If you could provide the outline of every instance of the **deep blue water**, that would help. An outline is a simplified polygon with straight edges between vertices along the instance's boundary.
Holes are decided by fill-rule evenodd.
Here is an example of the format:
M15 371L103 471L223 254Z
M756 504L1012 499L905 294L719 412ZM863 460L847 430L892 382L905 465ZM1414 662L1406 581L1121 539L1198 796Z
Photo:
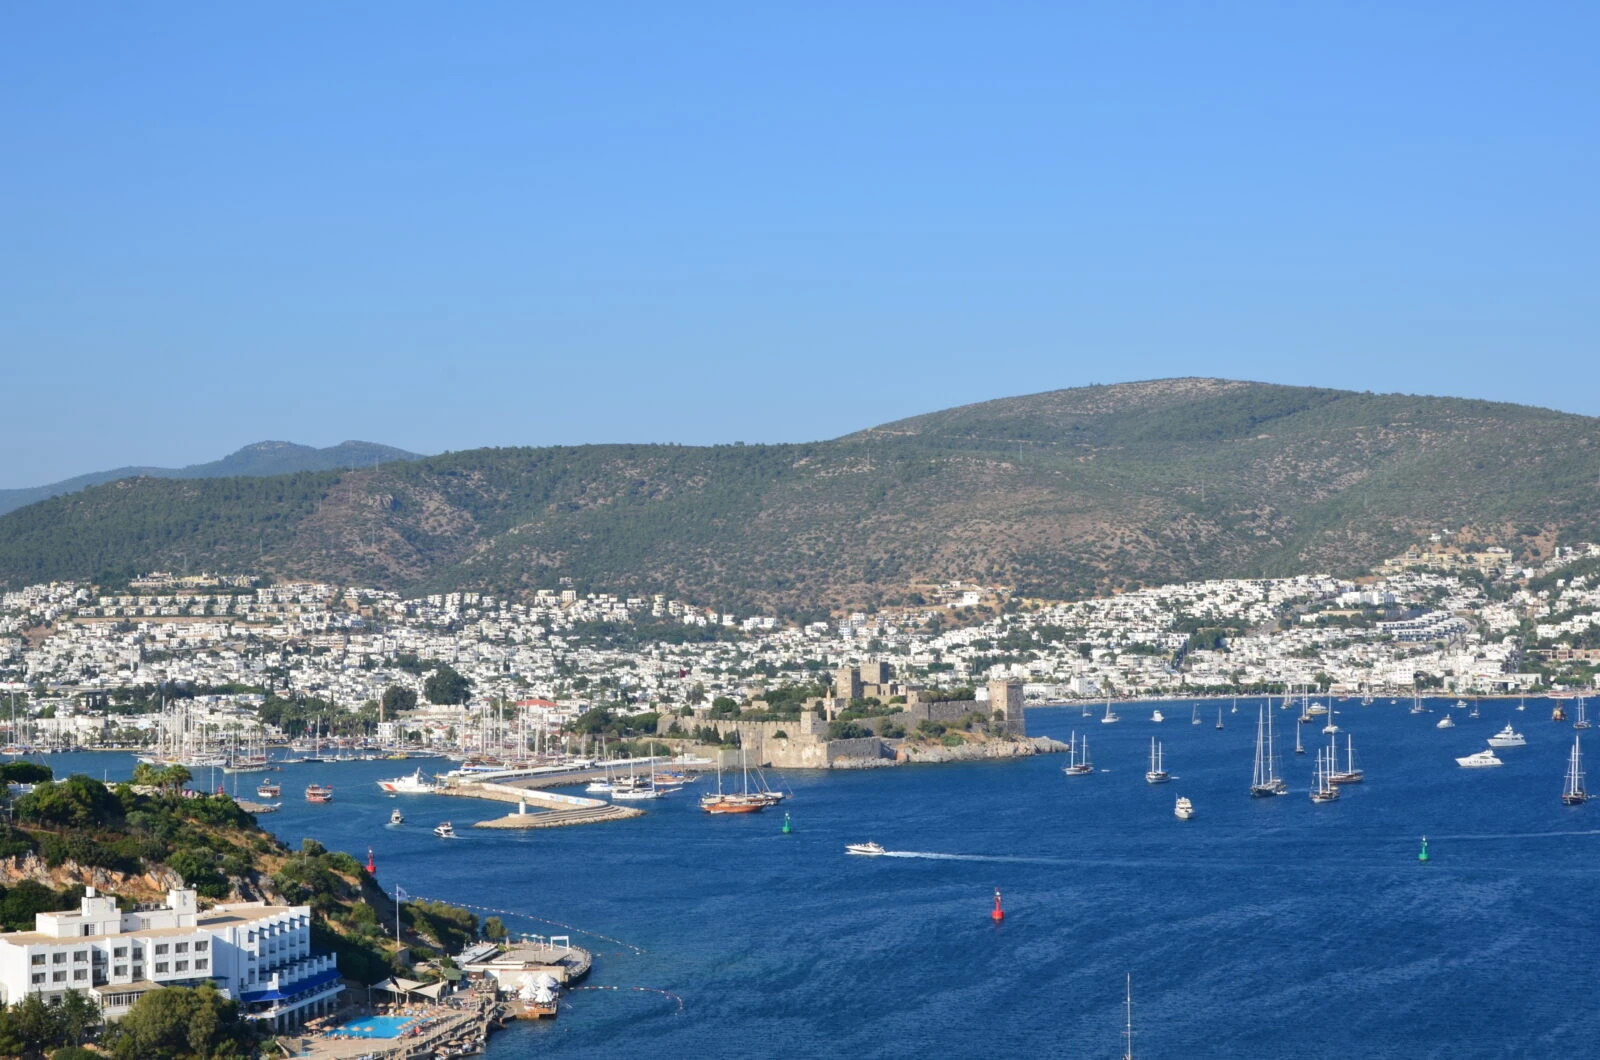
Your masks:
M600 957L589 984L656 987L682 996L685 1005L645 992L573 992L556 1022L520 1025L494 1038L488 1057L638 1055L640 1050L702 1056L1119 1056L1124 973L1132 973L1139 1057L1484 1057L1600 1054L1600 1013L1581 996L1595 920L1590 890L1600 849L1600 806L1567 808L1558 801L1572 726L1550 722L1548 701L1487 704L1480 720L1455 710L1456 729L1434 729L1446 700L1419 717L1387 702L1334 704L1369 779L1323 807L1307 799L1313 756L1294 756L1292 713L1276 711L1288 797L1248 798L1256 701L1244 701L1216 732L1214 702L1191 727L1186 704L1162 703L1167 723L1151 724L1149 706L1122 706L1122 723L1108 727L1070 707L1029 710L1030 732L1060 737L1087 730L1099 774L1064 778L1064 755L991 764L786 774L795 833L780 835L782 813L708 818L687 795L650 804L647 817L611 824L514 834L464 828L507 807L446 797L385 797L371 781L410 768L393 762L288 767L284 810L261 820L291 843L307 835L360 856L374 848L381 882L423 896L538 914L642 946L642 956L590 938ZM1511 719L1530 745L1501 751L1502 769L1460 770L1453 762ZM1171 785L1143 783L1150 736L1164 739ZM842 845L871 838L894 850L962 857L847 857ZM313 807L297 796L312 779L336 786L334 803ZM60 756L97 776L125 756ZM1008 918L997 928L988 918L994 886L1004 890ZM1197 819L1180 823L1171 811L1177 794L1195 800ZM441 819L454 820L463 838L440 842L428 830ZM409 816L400 829L383 825L395 804ZM1420 835L1430 836L1432 861L1416 861ZM1308 743L1323 742L1319 724L1302 730Z

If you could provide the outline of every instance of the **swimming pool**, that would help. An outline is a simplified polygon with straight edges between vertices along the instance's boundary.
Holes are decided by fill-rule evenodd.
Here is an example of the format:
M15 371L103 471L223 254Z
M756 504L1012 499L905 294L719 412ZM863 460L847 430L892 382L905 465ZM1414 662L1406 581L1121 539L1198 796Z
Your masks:
M394 1038L400 1036L403 1031L415 1018L405 1016L381 1016L361 1019L350 1022L330 1030L329 1034L361 1038Z

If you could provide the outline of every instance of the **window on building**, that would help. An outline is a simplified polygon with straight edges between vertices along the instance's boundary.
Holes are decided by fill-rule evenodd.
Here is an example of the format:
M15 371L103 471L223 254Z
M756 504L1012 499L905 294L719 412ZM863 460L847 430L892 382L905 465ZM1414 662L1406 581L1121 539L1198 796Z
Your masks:
M168 969L168 962L156 962L154 966L155 972L157 975L167 973Z
M194 961L195 971L203 971L208 969L208 959L198 959Z
M169 953L169 948L168 944L156 944L154 948L154 952L157 956Z
M73 980L83 980L87 978L88 974L87 969L76 969L73 973Z
M56 971L51 973L52 982L65 982L66 978L66 971Z
M125 965L114 966L113 974L117 977L125 977L128 973L128 967Z
M175 963L174 972L180 972L187 971L189 967L189 962L186 960L180 960Z
M46 964L46 955L42 954L35 954L31 956L31 964L35 966L40 966Z
M134 965L132 974L135 979L144 977L144 966L140 965Z
M179 953L184 953L188 951L189 944L186 942L179 942L174 945L174 952Z
M135 946L133 949L133 959L138 960L143 959L144 955L143 947L139 946Z
M209 944L208 940L196 941L194 947L195 952L205 952L208 950Z
M46 973L40 972L38 973L33 973L31 977L31 982L35 984L41 984L45 982L46 978Z
M115 947L113 951L114 958L126 958L128 955L128 947L124 946L120 947Z
M67 955L64 951L59 951L51 954L51 964L61 964L66 963Z
M85 937L93 935L94 933L93 925L82 925L81 935Z
M88 950L82 950L73 952L73 958L74 962L83 962L88 960Z

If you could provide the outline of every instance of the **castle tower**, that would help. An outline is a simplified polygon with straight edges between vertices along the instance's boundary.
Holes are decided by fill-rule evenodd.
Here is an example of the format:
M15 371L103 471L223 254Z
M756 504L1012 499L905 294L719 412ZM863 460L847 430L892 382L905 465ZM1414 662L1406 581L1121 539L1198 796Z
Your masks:
M1020 735L1026 735L1026 728L1023 701L1022 682L1013 680L990 680L987 685L989 696L988 704L991 715L995 718L995 724L1003 726L1006 731Z
M862 698L862 682L859 668L845 666L838 669L835 676L835 696L848 700L856 700Z

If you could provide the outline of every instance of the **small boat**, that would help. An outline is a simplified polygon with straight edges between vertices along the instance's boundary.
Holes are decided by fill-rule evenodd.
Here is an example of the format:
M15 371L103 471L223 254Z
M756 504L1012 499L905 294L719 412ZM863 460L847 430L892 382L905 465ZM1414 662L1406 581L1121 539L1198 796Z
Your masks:
M1492 750L1484 750L1468 756L1456 758L1457 764L1463 768L1483 768L1503 765L1503 761L1496 756Z
M1339 771L1335 768L1330 774L1328 778L1331 784L1345 784L1362 783L1364 779L1364 770L1355 767L1353 753L1353 736L1347 736L1347 765L1345 770Z
M1325 750L1319 750L1318 754L1313 786L1310 792L1310 798L1313 803L1320 804L1338 800L1341 796L1339 788L1331 783L1332 757L1336 753L1332 745Z
M1174 813L1177 818L1181 820L1191 820L1195 813L1194 806L1189 798L1180 796L1176 799Z
M1201 725L1201 720L1198 713L1198 706L1196 703L1192 710L1191 725Z
M849 844L845 846L846 853L865 856L880 856L886 853L885 849L878 843L869 841L864 843Z
M1321 716L1330 712L1328 707L1321 703L1311 703L1306 709L1306 713L1312 717L1316 717Z
M256 791L258 797L265 798L277 798L281 796L281 786L276 783L265 783L258 785Z
M1328 716L1329 720L1322 730L1323 734L1335 734L1340 731L1339 727L1333 720L1332 711Z
M1222 712L1219 705L1217 719L1215 725L1215 729L1220 730L1224 728L1222 717Z
M1561 799L1564 805L1579 805L1586 801L1588 797L1585 789L1581 762L1580 741L1581 737L1575 736L1567 771L1564 790Z
M1074 731L1071 738L1069 753L1069 765L1062 769L1063 773L1070 776L1088 775L1094 772L1093 767L1090 761L1086 737L1081 743L1081 758L1078 743Z
M1552 721L1558 722L1565 721L1567 717L1563 702L1558 700L1554 704L1551 715ZM1525 705L1519 704L1518 711L1523 710Z
M1584 698L1580 696L1578 700L1577 709L1577 718L1573 725L1574 729L1583 730L1590 728L1590 723L1586 720L1585 703Z
M1468 705L1465 700L1459 699L1452 705L1457 709L1466 709Z
M392 810L388 823L391 825L401 825L404 821L404 815L398 807Z
M1478 718L1482 715L1478 706L1475 702L1468 716L1471 718Z
M1101 724L1113 724L1120 721L1120 717L1112 711L1109 697L1106 703L1105 713L1101 720Z
M436 826L433 830L433 834L437 837L441 838L450 839L457 838L455 831L451 822L445 821Z
M305 797L307 801L315 803L324 803L332 801L333 789L329 786L310 784L305 790Z
M1488 746L1496 748L1523 746L1526 744L1526 738L1521 734L1516 732L1509 722L1502 730L1487 740Z
M1159 784L1168 782L1171 778L1169 773L1163 767L1163 751L1161 743L1153 738L1151 739L1150 767L1145 776L1147 783L1152 784Z
M1414 696L1413 704L1408 712L1414 715L1426 713L1427 711L1421 700L1420 696Z
M1301 737L1301 729L1297 725L1295 729L1296 737L1296 741L1294 749L1294 753L1298 755L1302 755L1306 753Z
M1164 716L1161 710L1157 709L1152 712L1151 722L1160 723L1164 722Z
M1250 790L1251 797L1263 797L1287 794L1287 784L1276 774L1276 763L1272 747L1271 715L1262 707L1258 712L1258 727L1253 775Z
M1444 715L1436 724L1435 728L1442 729L1446 729L1455 727L1455 723L1449 715Z

